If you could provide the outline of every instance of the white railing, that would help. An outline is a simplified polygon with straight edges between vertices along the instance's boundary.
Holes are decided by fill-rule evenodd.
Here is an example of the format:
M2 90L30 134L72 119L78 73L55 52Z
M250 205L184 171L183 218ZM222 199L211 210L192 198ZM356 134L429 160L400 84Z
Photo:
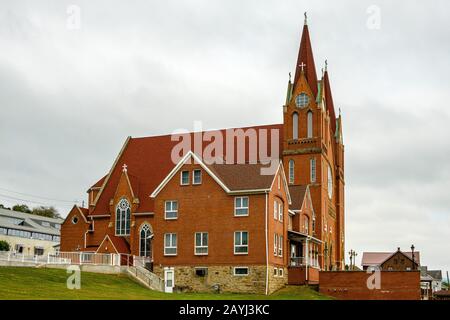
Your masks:
M14 251L0 251L0 260L9 261L19 262L40 263L45 263L47 260L47 256L41 255L43 256L35 255L26 255L22 253L18 253Z
M143 267L145 268L147 264L151 263L152 261L153 260L149 257L134 256L133 259L133 266L138 267Z
M315 267L319 267L317 259L314 259L310 257L309 258L303 257L291 257L290 260L290 266L293 267L310 266Z

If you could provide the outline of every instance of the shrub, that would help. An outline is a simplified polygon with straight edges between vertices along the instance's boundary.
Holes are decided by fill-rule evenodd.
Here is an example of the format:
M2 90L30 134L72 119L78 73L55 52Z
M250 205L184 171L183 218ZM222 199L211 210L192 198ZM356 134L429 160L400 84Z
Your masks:
M0 251L8 251L10 250L10 246L8 242L1 240L0 241Z

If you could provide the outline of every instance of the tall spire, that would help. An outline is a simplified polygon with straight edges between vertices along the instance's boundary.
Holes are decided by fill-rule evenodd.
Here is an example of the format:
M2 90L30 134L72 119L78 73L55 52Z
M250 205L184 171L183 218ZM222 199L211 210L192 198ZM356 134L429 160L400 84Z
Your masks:
M326 107L329 112L330 117L330 121L332 132L334 135L336 132L336 116L334 106L331 89L328 73L328 63L326 59L325 63L324 82L325 97L326 103Z
M298 56L295 75L294 80L294 85L296 86L302 72L304 72L306 78L310 87L316 98L318 88L317 81L317 77L315 65L311 43L310 39L308 26L307 21L307 15L305 11L305 20Z

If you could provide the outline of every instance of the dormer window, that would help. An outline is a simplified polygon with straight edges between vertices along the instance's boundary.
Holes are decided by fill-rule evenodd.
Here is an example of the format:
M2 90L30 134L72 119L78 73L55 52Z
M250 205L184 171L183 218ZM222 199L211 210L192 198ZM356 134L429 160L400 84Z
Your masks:
M309 103L309 97L306 93L302 93L297 96L295 101L298 108L302 108L306 107Z

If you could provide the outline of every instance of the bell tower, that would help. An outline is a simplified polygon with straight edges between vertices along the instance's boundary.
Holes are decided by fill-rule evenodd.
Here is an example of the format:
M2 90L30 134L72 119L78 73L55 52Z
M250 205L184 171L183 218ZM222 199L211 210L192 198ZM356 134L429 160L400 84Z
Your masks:
M295 71L294 81L289 77L286 99L283 109L284 129L283 154L283 162L289 184L293 186L304 185L309 185L316 218L314 232L314 237L322 241L319 256L320 267L325 270L335 269L339 270L344 268L344 184L344 150L342 138L342 116L336 119L329 79L327 61L322 72L321 80L317 78L316 70L307 21L306 14Z

